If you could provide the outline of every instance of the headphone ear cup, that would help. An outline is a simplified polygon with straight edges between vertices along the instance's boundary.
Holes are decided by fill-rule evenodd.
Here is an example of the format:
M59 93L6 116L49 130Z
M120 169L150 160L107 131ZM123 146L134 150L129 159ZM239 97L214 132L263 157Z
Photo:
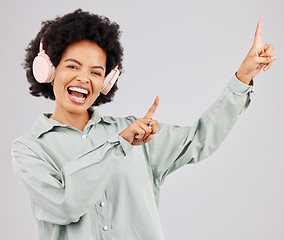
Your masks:
M49 56L43 52L40 52L33 62L33 74L36 80L40 83L48 83L53 81L55 72L55 68L50 60Z
M102 88L101 93L105 95L109 92L117 80L120 73L120 70L119 72L118 67L117 67L113 69L106 77L104 81L103 87Z

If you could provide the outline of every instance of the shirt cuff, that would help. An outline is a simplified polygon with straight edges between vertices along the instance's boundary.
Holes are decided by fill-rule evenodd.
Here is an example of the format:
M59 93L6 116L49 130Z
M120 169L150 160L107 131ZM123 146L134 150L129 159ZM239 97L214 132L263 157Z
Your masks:
M242 95L246 94L250 92L253 92L253 80L251 80L250 85L245 84L239 80L237 78L235 74L234 74L228 86L232 92L233 90L233 92L238 95Z
M120 136L118 138L120 142L124 152L126 155L132 150L133 146L126 140Z

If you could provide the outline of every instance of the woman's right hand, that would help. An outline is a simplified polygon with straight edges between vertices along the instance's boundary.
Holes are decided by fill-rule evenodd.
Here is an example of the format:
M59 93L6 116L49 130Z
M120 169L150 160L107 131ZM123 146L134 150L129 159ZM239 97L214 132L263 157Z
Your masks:
M119 135L133 145L141 145L152 140L153 136L157 131L158 127L158 121L152 119L153 114L154 114L159 103L159 97L156 97L155 101L146 114L143 118L139 118L128 127L119 134Z
M261 36L262 32L262 21L259 20L255 34L254 42L252 47L244 60L236 74L236 77L242 82L248 85L249 85L251 79L255 78L258 73L262 70L267 71L271 66L276 59L276 56L271 56L273 49L274 51L274 46L269 44L264 44L263 45Z

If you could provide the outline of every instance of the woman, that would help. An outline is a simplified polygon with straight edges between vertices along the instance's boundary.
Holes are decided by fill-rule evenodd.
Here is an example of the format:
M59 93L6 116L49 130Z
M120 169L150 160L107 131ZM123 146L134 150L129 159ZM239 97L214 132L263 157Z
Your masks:
M56 101L54 113L41 115L31 130L13 142L12 154L15 172L23 181L29 193L32 212L36 219L39 239L132 239L140 239L155 240L164 239L158 213L159 190L167 175L186 164L200 161L216 150L234 124L238 116L250 104L250 95L253 90L252 80L262 69L268 70L276 58L272 55L273 45L263 45L261 41L262 22L258 23L253 46L238 70L215 103L210 107L192 127L181 127L158 123L152 117L158 105L158 97L143 118L128 117L124 118L102 117L91 108L111 101L117 88L117 83L113 80L121 69L123 52L119 39L120 35L119 26L106 18L79 10L50 21L43 22L42 29L28 47L25 63L31 94L35 96L43 96ZM47 62L51 61L47 71L38 67L44 60L37 58L39 50L40 55L46 53ZM109 83L114 84L112 88Z

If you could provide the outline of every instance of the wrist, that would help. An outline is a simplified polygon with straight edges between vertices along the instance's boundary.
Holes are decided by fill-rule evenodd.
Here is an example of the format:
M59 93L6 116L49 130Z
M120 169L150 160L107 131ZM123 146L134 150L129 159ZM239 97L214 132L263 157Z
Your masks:
M121 137L125 140L129 142L131 144L132 144L132 140L133 141L129 135L130 134L125 133L125 130L123 131L118 135Z
M246 75L244 75L240 73L239 72L238 70L235 74L236 78L243 83L247 85L249 85L252 79L250 79L252 78Z

